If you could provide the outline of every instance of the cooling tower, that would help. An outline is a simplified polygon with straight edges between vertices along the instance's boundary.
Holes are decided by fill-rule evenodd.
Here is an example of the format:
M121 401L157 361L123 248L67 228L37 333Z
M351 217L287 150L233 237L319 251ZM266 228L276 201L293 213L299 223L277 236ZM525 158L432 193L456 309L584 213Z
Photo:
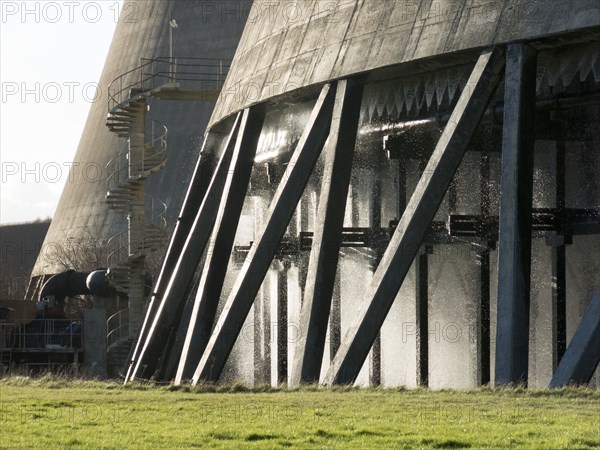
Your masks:
M88 270L106 266L106 241L127 228L126 215L110 209L106 199L108 188L107 181L117 170L115 158L127 152L129 142L107 128L106 121L110 97L109 87L118 77L121 86L133 85L140 76L148 75L151 70L166 72L170 70L168 60L172 41L172 54L179 62L178 70L194 74L194 65L211 61L213 74L219 74L219 61L224 65L222 69L223 77L234 53L245 22L250 2L245 0L218 1L125 1L99 84L98 91L82 134L68 182L65 186L42 250L33 272L33 284L43 276L60 272L67 269ZM166 165L146 180L146 203L154 202L154 215L162 220L162 208L166 207L165 221L168 229L173 227L198 155L206 126L214 105L214 101L184 101L149 99L148 134L153 120L167 128ZM162 58L163 62L137 70L145 62ZM168 23L174 18L178 28L172 29Z
M351 383L392 386L470 387L493 382L547 386L559 367L569 366L563 381L588 382L597 365L598 351L588 345L598 339L598 303L600 232L599 67L600 7L596 1L451 1L309 0L297 2L255 2L210 122L208 139L219 161L205 200L189 206L196 219L171 239L172 251L163 266L164 282L156 287L129 366L128 379L155 376L180 382L241 380L248 383ZM187 296L201 258L198 293L186 304Z
M251 5L251 0L199 1L127 0L123 6L94 100L58 206L33 271L26 296L27 300L37 300L44 294L46 301L63 303L64 291L70 297L89 293L92 286L107 292L103 283L110 283L111 299L95 298L92 308L75 319L85 322L84 328L100 330L98 337L86 341L70 355L83 350L86 364L100 377L120 368L143 317L145 291L150 288L170 233L175 225L202 143L207 123L236 48ZM100 268L109 270L93 274L81 291L70 289L69 274L77 272L81 275ZM54 295L51 284L42 289L51 276L62 273L58 281L62 291ZM210 161L201 169L210 171Z

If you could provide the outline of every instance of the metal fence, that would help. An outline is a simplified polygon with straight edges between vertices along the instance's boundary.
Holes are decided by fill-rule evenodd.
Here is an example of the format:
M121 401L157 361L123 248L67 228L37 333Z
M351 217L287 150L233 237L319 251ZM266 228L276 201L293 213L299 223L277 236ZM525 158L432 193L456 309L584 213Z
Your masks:
M16 325L3 324L8 328L5 345L14 350L56 350L67 349L82 350L82 326L80 321L75 321L67 319L35 319L27 324Z

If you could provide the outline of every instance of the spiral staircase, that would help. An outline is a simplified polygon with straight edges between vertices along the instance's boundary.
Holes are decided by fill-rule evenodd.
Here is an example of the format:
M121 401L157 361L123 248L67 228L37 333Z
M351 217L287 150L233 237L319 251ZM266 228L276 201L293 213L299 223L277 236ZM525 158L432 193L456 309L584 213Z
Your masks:
M167 161L167 128L159 122L148 117L148 99L153 98L167 100L213 101L217 98L224 79L224 65L222 60L190 58L160 58L151 60L142 59L142 64L113 81L108 89L109 101L106 125L111 132L128 141L128 151L112 159L107 165L107 176L108 190L105 200L110 208L127 216L128 228L110 238L108 242L108 279L115 289L128 297L128 307L112 315L107 322L107 358L109 374L118 375L118 370L123 367L134 339L141 325L146 296L145 258L151 253L161 249L166 242L166 205L145 193L145 179L164 168Z

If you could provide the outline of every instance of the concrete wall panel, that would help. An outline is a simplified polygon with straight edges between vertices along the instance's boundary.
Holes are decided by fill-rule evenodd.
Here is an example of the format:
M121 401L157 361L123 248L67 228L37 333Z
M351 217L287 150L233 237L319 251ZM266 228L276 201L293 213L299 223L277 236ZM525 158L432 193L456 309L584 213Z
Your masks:
M383 67L519 40L527 41L574 31L600 27L600 5L592 0L579 0L575 3L550 0L521 1L509 0L438 0L408 1L354 0L331 2L298 1L292 12L291 2L255 2L248 24L242 37L226 87L249 84L260 87L260 97L224 95L219 99L211 119L211 125L249 105L298 88L357 73ZM265 89L266 80L283 88L274 90Z
M106 166L110 160L127 149L127 142L109 131L105 124L108 99L107 93L109 84L119 76L140 65L142 58L169 57L169 17L176 18L179 28L173 32L174 57L183 57L232 59L245 23L244 10L248 10L251 0L227 0L216 2L205 0L177 0L171 1L127 0L113 39L99 84L100 88L99 100L92 105L74 160L76 165L64 189L45 242L69 251L69 242L85 245L92 239L102 243L115 234L126 229L126 217L109 209L105 202L107 173ZM148 179L146 192L167 204L167 222L170 229L174 224L191 176L214 103L202 103L152 100L151 105L151 117L165 124L169 130L168 145L168 162L166 168ZM66 267L64 258L53 258L41 254L33 271L33 276L56 273L69 268L80 270L94 269L96 262L80 257L76 267ZM131 83L136 72L127 81ZM106 255L100 255L103 261Z

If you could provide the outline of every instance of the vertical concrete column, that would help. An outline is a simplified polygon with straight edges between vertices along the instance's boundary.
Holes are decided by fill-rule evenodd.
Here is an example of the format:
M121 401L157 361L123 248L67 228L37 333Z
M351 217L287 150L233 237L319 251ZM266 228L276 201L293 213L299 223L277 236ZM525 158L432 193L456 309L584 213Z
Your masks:
M479 287L480 299L477 317L478 330L477 334L478 370L479 385L487 385L490 381L490 347L491 343L490 334L490 250L494 244L493 242L488 242L487 248L480 250L477 255L477 262L479 266ZM484 223L488 222L490 215L490 157L488 151L482 151L480 157L480 193L481 216Z
M271 325L272 321L271 306L272 291L271 282L272 274L274 267L271 267L266 275L254 302L253 309L253 365L254 386L265 385L271 385L271 368L272 364L271 351ZM258 234L264 223L264 216L269 206L269 194L268 190L260 190L253 198L254 237Z
M271 385L271 285L271 269L266 275L253 306L253 340L254 386L264 385Z
M376 149L376 159L375 166L370 174L370 200L368 204L369 210L369 219L372 236L376 236L379 232L381 228L381 212L382 204L381 197L382 193L381 184L381 155L384 153ZM381 371L381 331L379 330L373 343L370 354L369 369L369 384L373 387L380 386L382 382ZM371 270L374 275L383 254L383 249L375 246L376 259L371 262Z
M298 234L301 232L305 232L309 231L309 192L305 192L299 203L297 208L298 220ZM302 304L304 296L305 289L308 272L309 256L301 252L296 262L298 269L298 278L299 288L300 304Z
M552 252L552 306L553 328L552 350L553 362L553 369L556 369L566 349L567 342L566 325L567 320L566 315L566 245L572 243L572 237L563 235L560 231L547 237L547 243L551 246ZM556 206L556 212L557 216L561 217L565 215L566 201L565 158L566 151L564 142L560 141L556 145L555 162L556 184L555 188Z
M428 163L427 169L421 178L383 256L371 283L367 289L361 307L356 313L356 320L347 332L324 380L326 385L350 383L355 380L406 276L418 251L427 229L430 225L466 150L470 140L492 98L503 72L505 61L503 50L498 48L484 50L473 70L467 84L469 88L464 90Z
M200 380L211 381L218 379L253 303L262 282L302 195L329 133L334 100L335 86L325 85L310 115L302 135L290 160L281 182L277 188L266 218L264 228L253 244L223 309L215 331L208 343L192 379L194 385Z
M508 45L506 60L504 124L503 137L499 239L498 288L495 384L527 383L528 373L531 248L532 197L535 133L536 62L537 55L534 49L522 43Z
M93 302L94 308L84 310L83 327L82 326L83 336L84 366L86 371L90 376L103 378L107 377L107 305L108 299L94 297Z
M572 243L572 236L566 236L555 233L551 233L546 237L546 242L551 248L552 282L552 363L553 369L556 369L566 349L567 342L566 327L566 245Z
M417 359L416 364L416 371L417 385L422 386L429 386L429 298L429 267L428 254L433 251L433 246L423 246L420 252L414 260L416 278L415 283L415 304L416 320L416 355Z
M334 287L332 297L331 309L329 321L329 345L330 359L332 361L339 348L341 343L341 297L340 274L338 269L334 283Z
M185 212L187 222L181 231L183 238L174 234L169 245L169 249L161 270L161 274L155 286L154 299L158 304L152 317L147 315L149 323L146 337L140 335L127 380L131 380L137 377L149 377L155 374L161 355L168 355L168 359L172 360L170 345L172 331L182 327L187 329L191 312L182 320L184 308L193 283L193 279L214 227L236 143L242 114L238 113L230 131L224 150L214 171L204 197L200 203L200 207ZM197 206L197 201L193 201L193 206Z
M418 386L429 386L429 259L428 254L433 252L433 247L425 245L420 250L414 261L415 271L415 314L416 336L416 382ZM448 195L452 200L452 205L451 210L454 209L456 202L456 189L453 181L449 187ZM427 160L419 160L419 176L422 177L426 167ZM451 190L455 192L450 195Z
M289 261L283 260L280 265L281 266L277 272L277 323L276 327L277 333L277 384L286 384L288 380L288 271L290 267Z

